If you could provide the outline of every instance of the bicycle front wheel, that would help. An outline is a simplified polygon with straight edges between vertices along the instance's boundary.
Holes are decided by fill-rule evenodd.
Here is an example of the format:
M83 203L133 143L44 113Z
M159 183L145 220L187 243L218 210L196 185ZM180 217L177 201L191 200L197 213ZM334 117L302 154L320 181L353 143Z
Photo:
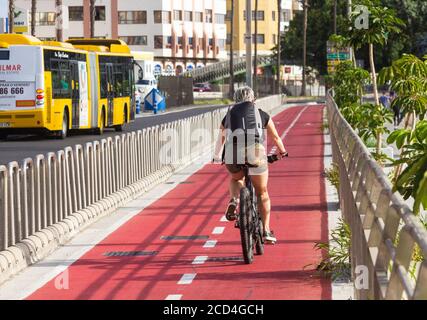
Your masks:
M252 233L252 223L251 200L249 191L247 188L243 188L240 193L240 208L239 219L240 231L242 247L244 262L247 264L251 264L253 261L254 252L254 248Z

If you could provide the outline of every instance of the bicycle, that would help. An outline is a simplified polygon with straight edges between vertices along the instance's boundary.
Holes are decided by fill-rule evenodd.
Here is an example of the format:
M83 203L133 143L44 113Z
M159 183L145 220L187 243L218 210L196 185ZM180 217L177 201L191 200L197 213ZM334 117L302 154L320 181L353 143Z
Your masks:
M253 185L249 174L249 170L252 166L246 163L243 167L245 178L245 187L240 190L240 209L238 214L238 218L236 222L236 227L240 229L242 247L244 262L247 264L252 264L254 257L254 246L257 255L263 255L264 251L264 239L263 235L264 231L262 220L258 210L257 199L254 186ZM279 160L278 155L270 155L268 158L268 163L271 164ZM288 157L287 152L283 157Z

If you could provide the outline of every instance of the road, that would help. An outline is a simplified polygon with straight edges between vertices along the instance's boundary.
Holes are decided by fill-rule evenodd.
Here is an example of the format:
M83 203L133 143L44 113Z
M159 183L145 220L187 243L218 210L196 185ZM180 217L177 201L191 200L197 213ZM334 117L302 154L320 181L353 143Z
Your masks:
M39 154L45 154L58 151L68 146L73 146L78 144L82 144L108 137L118 135L113 129L106 129L102 137L86 132L73 133L65 140L60 140L50 137L45 137L33 135L21 136L10 136L7 141L0 140L0 165L5 165L12 161L16 161L20 162L29 157L33 158ZM172 112L150 116L144 116L135 120L135 122L131 123L126 126L125 132L135 131L144 128L174 121L180 119L198 115L219 108L219 107L206 106L204 107L197 107L186 109L182 111Z
M317 106L291 108L274 117L280 134L287 132L285 143L291 157L271 165L269 187L272 204L272 227L278 238L278 244L266 247L264 256L256 256L253 264L247 266L242 260L239 230L231 223L225 221L223 215L228 198L227 185L227 174L222 166L207 164L148 205L140 198L122 208L121 216L132 210L135 214L94 243L85 238L78 239L67 245L70 250L79 250L85 245L85 253L69 253L35 265L27 269L25 277L33 282L26 291L25 298L46 300L67 299L163 299L239 300L331 299L331 280L319 274L315 269L321 258L321 253L313 248L317 241L328 242L328 219L323 172L324 143L321 131L323 107ZM98 225L86 231L98 235L106 226ZM43 280L29 272L39 273L43 268ZM176 180L158 186L164 188ZM61 283L66 284L66 289L62 289Z

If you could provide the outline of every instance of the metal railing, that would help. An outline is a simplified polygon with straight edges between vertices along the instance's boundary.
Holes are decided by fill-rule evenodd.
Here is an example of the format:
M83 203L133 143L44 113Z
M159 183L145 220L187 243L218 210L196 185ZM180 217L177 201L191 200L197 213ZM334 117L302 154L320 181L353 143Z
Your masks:
M113 211L125 202L132 199L149 188L165 180L175 171L187 165L207 152L211 152L222 119L228 109L222 108L204 114L104 139L63 149L57 152L26 159L20 164L12 162L5 166L0 166L0 283L30 264L43 258L58 246L69 239L72 232L77 233L80 227L87 225L100 216ZM257 100L258 105L267 111L271 111L282 104L280 95Z
M230 64L229 60L225 60L220 62L214 63L205 67L192 70L184 72L184 76L192 77L195 82L204 82L213 81L229 77L230 75ZM246 69L246 57L240 57L235 59L234 60L234 66L233 70L234 74L244 73ZM257 62L258 66L265 66L270 65L274 63L272 56L258 56Z
M338 165L340 176L339 196L341 209L345 220L351 227L351 256L352 272L355 283L355 297L359 299L427 299L427 235L427 231L418 218L411 211L398 194L393 193L391 184L381 168L373 158L364 144L341 114L330 92L327 97L327 105L334 162ZM424 258L422 262L413 262L413 254L416 246Z

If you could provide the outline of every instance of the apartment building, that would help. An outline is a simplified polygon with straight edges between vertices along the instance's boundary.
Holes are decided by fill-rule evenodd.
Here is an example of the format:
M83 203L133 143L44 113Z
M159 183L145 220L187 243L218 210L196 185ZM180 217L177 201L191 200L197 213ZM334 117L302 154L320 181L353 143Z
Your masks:
M297 11L302 11L303 9L302 3L298 0L282 0L281 3L282 10L281 25L281 30L282 32L286 32L288 30L290 23L293 19Z
M226 0L96 0L95 29L95 37L118 38L129 44L134 51L149 51L154 53L156 71L164 73L180 73L185 70L200 67L227 57L226 48L226 25L225 21L226 9ZM64 9L64 38L90 38L90 0L63 0ZM55 0L37 0L37 16L36 36L45 39L54 39L56 34L55 27ZM16 0L16 7L29 10L31 5L31 1L23 0Z
M278 35L277 24L278 15L277 0L258 0L258 13L255 15L255 0L252 0L252 43L255 39L254 30L255 32L255 19L258 19L258 51L260 55L271 55L273 47L277 46ZM236 56L244 56L246 51L245 39L246 29L246 0L231 0L227 0L227 13L226 17L227 27L227 50L229 50L229 46L231 39L231 10L232 2L234 1L234 27L233 48ZM302 10L302 6L298 0L281 0L281 32L285 32L289 28L289 23L293 18L297 10Z
M255 18L258 22L258 34L257 38L258 48L258 53L261 55L268 55L272 53L272 49L277 43L277 21L278 17L277 2L273 0L258 0L258 11L255 15L255 0L252 0L252 31L253 43L255 40L255 36L254 32L255 28ZM226 18L228 34L227 35L227 44L229 44L231 40L231 20L233 17L234 27L234 31L233 44L234 54L238 56L244 56L246 52L245 36L246 32L246 0L234 0L234 16L231 18L231 12L232 0L227 0L227 13Z

